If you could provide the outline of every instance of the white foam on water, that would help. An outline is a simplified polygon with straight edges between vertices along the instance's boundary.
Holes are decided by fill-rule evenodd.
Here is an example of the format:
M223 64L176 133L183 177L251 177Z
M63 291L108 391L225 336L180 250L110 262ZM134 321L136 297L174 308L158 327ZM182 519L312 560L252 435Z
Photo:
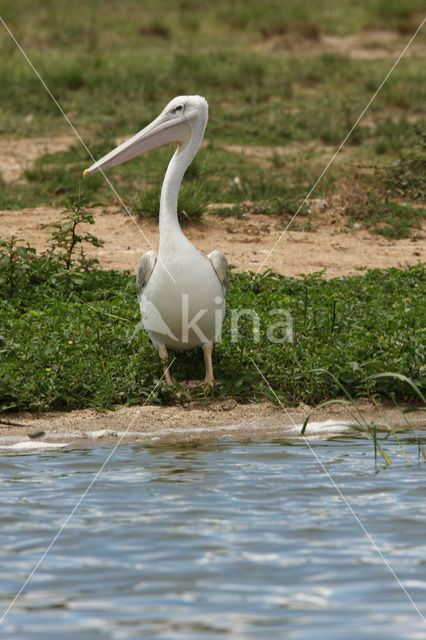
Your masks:
M87 431L84 435L93 439L97 439L105 437L116 437L119 435L116 431L108 429L100 429L102 430L92 431ZM128 434L132 436L132 433Z
M335 435L341 433L353 432L353 423L346 421L338 421L330 419L323 422L308 422L304 435L305 439L311 436L326 436ZM303 425L294 425L291 427L295 433L295 434L300 435Z
M12 445L4 445L0 444L0 450L3 451L7 450L16 451L28 451L39 450L56 449L60 449L65 447L70 443L58 443L28 440L28 441L17 442Z
M238 423L230 425L225 425L192 427L185 427L179 426L178 428L170 427L166 429L154 429L147 431L119 431L114 434L118 437L133 437L148 438L156 440L163 436L171 436L175 433L179 435L192 434L197 434L219 436L225 434L230 437L235 432L238 437L242 437L243 433L248 435L252 432L259 436L273 434L278 436L296 438L302 437L301 432L303 427L303 423L297 425L291 424L262 425L257 422L251 422L249 423ZM303 437L306 439L315 438L325 438L353 432L352 423L348 422L337 421L330 419L323 422L309 422L307 426Z

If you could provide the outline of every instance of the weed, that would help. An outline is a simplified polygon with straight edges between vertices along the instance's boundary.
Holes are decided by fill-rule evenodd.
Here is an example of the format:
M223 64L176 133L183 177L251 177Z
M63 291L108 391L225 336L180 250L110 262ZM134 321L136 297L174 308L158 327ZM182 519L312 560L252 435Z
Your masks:
M95 258L87 258L84 252L84 244L88 243L96 247L103 246L97 237L85 230L83 226L94 224L93 215L86 210L87 200L80 191L78 195L70 198L67 208L62 212L60 221L43 226L42 228L50 227L54 229L48 242L47 259L57 263L64 268L59 269L53 277L57 279L65 279L65 290L68 291L72 285L80 282L82 277L78 274L82 270L87 271L99 261ZM75 255L78 248L80 249L78 256Z
M302 427L301 433L302 437L306 432L310 419L318 409L337 404L345 407L353 421L351 428L373 441L375 460L377 466L378 452L382 457L386 466L391 465L391 459L384 448L384 443L390 436L394 438L399 445L408 463L410 462L406 453L398 438L397 431L382 421L378 421L368 422L359 408L351 395L345 387L333 374L326 370L316 370L317 374L329 376L341 390L343 397L333 400L328 400L320 404L311 411L306 418ZM370 376L370 380L376 380L386 378L397 378L410 386L419 401L423 403L423 407L416 407L405 411L426 410L426 399L417 385L407 377L400 374L389 372L386 372ZM426 454L421 441L413 432L418 444L419 456L422 455L424 461L426 461ZM379 433L384 431L388 433L384 438L379 439ZM404 411L395 403L401 412L401 418L404 414Z
M417 143L415 131L413 127L403 115L398 118L389 116L382 121L377 123L374 129L373 133L377 140L375 144L376 150L379 155L394 153L399 154L403 148L410 148Z
M136 199L132 200L132 208L139 217L158 218L161 188L155 187L149 188L139 193Z
M412 205L412 200L426 200L426 137L423 129L418 126L411 130L411 138L414 142L412 149L401 149L397 162L391 165L369 167L355 171L348 177L338 180L335 201L344 214L348 215L351 222L361 222L374 233L378 233L390 238L410 237L415 229L421 229L422 222L426 217L426 208ZM395 201L395 198L409 200L406 204Z
M337 202L352 223L360 222L373 233L396 239L412 236L413 229L421 229L421 223L426 217L426 209L409 205L403 205L388 199L389 193L383 187L379 190L376 186L376 182L367 174L359 174L355 173L349 178L339 181Z
M182 225L189 222L193 222L201 220L207 208L208 203L208 199L202 188L197 185L188 184L182 186L179 193L178 204L178 217ZM132 207L136 214L142 217L157 218L159 213L159 205L161 189L158 186L149 188L139 194L138 198L132 202Z
M30 269L30 258L36 253L35 249L29 246L17 245L22 241L13 236L6 240L0 238L0 267L3 271L4 277L4 281L8 290L8 294L11 296L15 293L18 277L18 271L20 276L26 271Z
M413 148L403 151L395 164L388 168L384 175L384 181L389 193L398 197L411 198L417 200L426 200L426 132L421 125L417 125L414 129L415 138Z

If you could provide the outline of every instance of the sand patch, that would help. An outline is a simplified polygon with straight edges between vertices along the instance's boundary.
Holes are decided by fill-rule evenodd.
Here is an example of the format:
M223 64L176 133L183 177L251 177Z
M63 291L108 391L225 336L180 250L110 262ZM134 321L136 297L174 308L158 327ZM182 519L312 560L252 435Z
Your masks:
M10 183L15 182L21 178L24 171L32 167L35 160L42 156L68 150L76 143L76 137L72 135L49 138L51 137L28 138L13 139L5 138L0 138L0 175L5 183Z
M275 146L247 145L236 145L221 143L217 143L216 146L229 152L244 156L250 159L255 160L258 166L263 167L273 166L275 159L280 159L281 156L286 156L299 153L312 154L327 154L331 156L336 150L336 146L331 145L327 145L319 141L312 141L310 142L299 142L291 143L287 145ZM339 156L346 151L343 147L339 152Z
M270 33L254 44L252 48L257 51L274 55L317 55L330 54L347 56L354 59L367 60L373 60L385 58L395 58L399 55L410 38L410 34L404 35L392 30L380 29L368 29L355 34L335 35L316 33L314 37L297 30L280 33ZM424 57L426 50L425 39L420 35L407 50L405 56ZM411 32L415 33L415 26Z
M214 249L221 250L238 271L263 271L270 269L289 276L293 276L325 270L326 278L356 274L366 268L402 268L425 260L426 255L424 238L412 239L390 240L362 229L356 230L352 227L343 225L348 223L323 201L313 201L319 203L315 224L318 230L314 232L289 230L282 236L289 217L245 213L241 218L232 217L224 218L207 215L204 222L184 228L186 235L195 246L207 254ZM158 223L154 220L138 221L143 234L138 231L132 219L119 208L112 207L94 209L95 224L89 230L105 243L101 248L88 247L86 252L88 256L97 258L101 268L135 271L140 256L150 248L148 242L156 249L158 245ZM49 207L38 207L19 211L0 211L0 237L18 236L41 252L46 248L50 231L41 227L58 219L61 209ZM303 219L297 217L298 228L303 228Z

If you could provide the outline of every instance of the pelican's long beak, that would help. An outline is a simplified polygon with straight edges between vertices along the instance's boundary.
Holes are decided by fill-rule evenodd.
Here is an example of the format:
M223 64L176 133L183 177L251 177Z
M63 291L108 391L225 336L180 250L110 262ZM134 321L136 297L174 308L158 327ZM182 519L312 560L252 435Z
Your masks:
M170 118L170 114L161 114L150 124L127 141L117 147L84 171L84 176L97 171L107 169L116 165L121 164L143 153L152 149L166 144L175 142L180 146L184 146L189 140L191 133L190 128L185 118L181 117L176 117Z

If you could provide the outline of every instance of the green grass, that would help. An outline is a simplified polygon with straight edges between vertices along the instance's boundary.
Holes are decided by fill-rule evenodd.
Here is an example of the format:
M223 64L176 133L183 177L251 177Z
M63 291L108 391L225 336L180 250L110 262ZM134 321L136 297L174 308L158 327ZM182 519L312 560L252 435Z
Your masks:
M3 7L2 13L34 64L96 158L116 146L115 137L129 135L146 125L174 94L199 92L208 98L211 116L206 134L208 145L197 156L202 175L188 175L182 199L188 219L199 219L208 203L251 201L272 212L277 198L288 202L301 201L386 74L394 58L356 59L321 48L302 48L304 40L320 44L324 34L358 34L373 27L394 28L395 46L401 49L408 38L400 33L411 23L420 23L420 1L408 0L388 3L320 1L304 3L273 0L261 5L251 0L229 4L222 0L214 4L189 0L182 3L145 3L142 10L136 0L126 0L118 5L108 0L79 8L53 0L46 7L24 1ZM321 197L339 177L348 173L347 164L360 162L390 169L388 189L394 199L424 199L424 185L420 190L413 184L424 172L425 155L424 144L410 168L414 144L412 120L422 117L420 105L426 100L423 61L417 54L402 59L368 110L369 121L362 120L346 144L344 162L339 156L314 193ZM0 86L0 133L7 137L70 134L70 128L5 30L0 28L0 63L3 71ZM40 157L17 184L0 183L0 210L63 203L78 187L82 171L92 161L77 141L73 150ZM162 149L115 169L108 174L127 205L136 204L136 210L149 215L155 212L155 199L171 150ZM284 147L269 160L230 151L225 145ZM86 195L102 202L111 201L111 191L99 175L86 179ZM263 47L267 39L290 37L299 51L284 43L277 51ZM374 36L365 31L365 42L374 48ZM240 177L241 189L235 189L234 177ZM422 136L425 128L419 120L418 130ZM425 38L420 32L416 43Z
M353 199L345 206L345 211L352 223L361 223L363 227L367 227L372 233L395 239L411 237L418 238L421 233L422 225L426 219L426 208L417 206L403 205L389 199L389 192L375 189L370 179L366 179L359 176L353 176L352 187L359 181L358 192L352 191Z
M405 271L395 269L369 271L366 275L327 281L317 274L298 280L271 273L253 278L248 274L232 274L222 342L216 345L214 355L215 371L220 383L215 392L219 395L233 395L241 401L253 401L271 395L252 362L257 364L270 383L276 396L289 406L301 402L312 404L341 395L340 384L353 396L373 394L401 399L413 397L411 386L397 377L368 379L372 375L387 371L407 376L422 389L425 381L425 337L421 322L425 291L425 270L418 265ZM0 344L2 375L0 382L0 405L2 409L33 409L93 407L105 408L117 403L137 403L145 400L162 374L160 361L146 334L136 329L140 319L133 276L127 273L78 269L64 277L64 266L60 261L17 251L16 246L12 288L9 259L0 260L1 325ZM202 353L197 351L177 355L171 371L175 379L201 378L203 374ZM274 344L268 339L267 330L278 319L269 312L274 309L285 309L293 318L294 341ZM260 317L260 331L248 320L241 319L239 340L233 342L231 328L232 313L245 308L253 309ZM166 403L177 400L161 383L151 401ZM318 373L318 369L327 370L332 376Z
M206 192L196 183L194 184L186 184L181 187L178 200L178 215L180 223L183 227L187 222L195 222L201 220L209 204ZM132 203L132 210L140 217L145 217L158 219L160 195L160 187L156 186L139 193L137 198Z
M235 215L249 201L249 211L269 214L295 213L322 169L321 155L311 153L308 165L298 156L290 157L277 153L268 161L268 167L258 165L255 157L224 149L215 144L202 149L185 177L179 196L179 216L184 223L200 220L211 203L233 203ZM349 183L358 185L359 197L348 202L345 211L351 221L361 222L373 232L395 238L407 237L418 234L426 214L426 209L413 202L426 202L426 159L423 129L411 125L407 138L410 146L405 147L391 164L362 169L351 168ZM81 148L74 147L68 151L45 156L36 160L33 168L26 171L26 181L13 187L0 182L0 209L12 209L41 205L65 205L71 193L76 191L82 182L82 172L88 163ZM163 148L125 165L115 168L111 175L112 182L130 209L139 216L157 217L161 182L170 156L170 148ZM106 203L112 200L111 190L99 173L84 180L85 193L88 198ZM339 171L334 169L327 173L315 195L332 194L334 181L339 179ZM112 140L109 145L98 146L96 158L115 145ZM316 222L312 216L310 228L315 229ZM307 213L305 205L300 213Z
M382 235L389 238L397 239L406 237L410 237L415 229L421 229L421 225L422 221L426 220L426 209L401 205L391 202L386 203L370 204L370 208L361 216L354 216L353 219L362 220L366 226L371 227L373 233Z
M200 92L209 98L211 115L206 135L207 145L198 153L197 162L202 174L191 171L185 181L187 192L182 194L188 219L199 219L208 203L253 201L273 211L274 200L301 201L314 183L336 147L345 136L389 67L389 60L355 60L339 55L287 56L283 58L243 51L174 52L172 45L154 55L152 50L125 49L117 54L102 51L93 56L73 50L64 53L60 47L34 54L34 62L97 159L116 145L115 136L130 135L147 124L174 94ZM422 62L415 58L402 61L371 107L369 115L373 125L360 124L347 142L344 160L338 158L317 187L314 195L322 196L339 177L348 173L347 163L368 163L389 171L388 189L395 198L424 199L424 186L415 187L424 174L425 154L424 145L417 148L415 161L411 162L418 136L425 136L421 121L415 128L407 119L426 98L421 82ZM18 51L1 56L2 66L0 132L8 136L37 136L70 133L69 128ZM92 161L77 141L71 150L40 157L17 184L0 184L0 210L46 205L63 205L81 181L81 173ZM155 205L138 201L138 191L150 197L158 191L171 150L166 147L110 171L109 175L123 200L130 206L135 202L137 211L154 212ZM98 174L85 180L86 193L93 199L108 203L112 197L109 187ZM270 159L257 155L244 155L229 149L229 145L261 146L278 149ZM235 188L235 176L240 178L240 188Z
M283 3L279 0L269 0L261 5L253 0L236 0L231 5L225 0L210 3L205 0L146 2L142 5L138 0L125 0L117 4L111 0L95 0L86 4L64 3L60 0L51 0L47 3L36 3L25 0L12 4L2 0L2 15L15 29L25 45L33 44L45 48L55 47L62 49L74 48L92 54L100 51L128 49L138 42L159 50L168 42L181 46L209 47L213 45L242 47L269 33L284 34L290 32L315 37L318 32L340 34L353 33L366 28L406 25L408 20L415 20L424 7L421 0L378 0L374 2L361 0L355 4L350 0L319 0L302 3L292 0ZM5 39L3 48L10 47Z

